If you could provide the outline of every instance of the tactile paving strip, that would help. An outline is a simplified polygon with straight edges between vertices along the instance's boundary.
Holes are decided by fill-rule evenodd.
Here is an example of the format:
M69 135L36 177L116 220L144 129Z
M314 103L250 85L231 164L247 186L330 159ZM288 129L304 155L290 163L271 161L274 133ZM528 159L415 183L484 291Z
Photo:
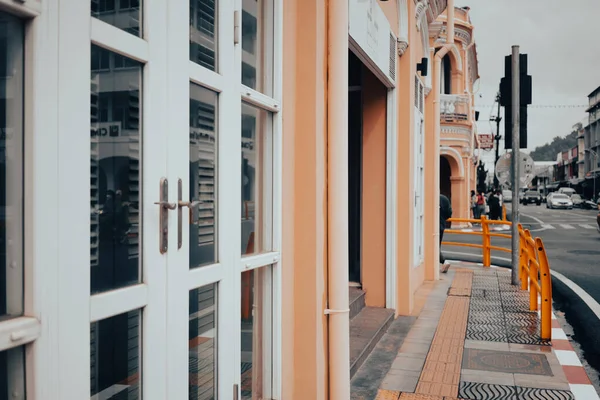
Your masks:
M517 398L520 400L575 400L574 395L570 391L543 389L531 388L517 387Z
M496 385L468 382L461 382L459 389L459 398L464 399L491 400L517 400L516 394L517 392L514 386Z

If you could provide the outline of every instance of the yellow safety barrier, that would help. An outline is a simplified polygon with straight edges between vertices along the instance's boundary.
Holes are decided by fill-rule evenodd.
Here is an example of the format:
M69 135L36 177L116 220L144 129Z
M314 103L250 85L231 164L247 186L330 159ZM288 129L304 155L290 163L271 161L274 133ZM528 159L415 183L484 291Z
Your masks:
M540 335L542 340L551 340L552 290L549 264L545 248L541 239L532 237L530 231L524 228L519 223L519 276L522 290L530 290L530 311L538 311L538 297L541 297L541 330ZM512 226L512 222L505 220L506 211L503 206L503 221L488 220L484 215L479 219L469 219L451 218L447 222L458 223L481 224L481 232L446 229L444 233L482 236L482 244L443 241L441 245L469 247L482 249L483 263L484 267L491 267L491 250L511 253L512 249L492 245L492 237L511 239L511 235L502 233L490 232L490 225L507 225Z
M541 340L551 340L552 287L551 284L551 277L547 255L542 241L539 237L534 239L528 229L523 230L521 224L519 224L520 248L520 272L521 289L525 290L529 289L530 295L530 311L538 311L538 297L541 297Z

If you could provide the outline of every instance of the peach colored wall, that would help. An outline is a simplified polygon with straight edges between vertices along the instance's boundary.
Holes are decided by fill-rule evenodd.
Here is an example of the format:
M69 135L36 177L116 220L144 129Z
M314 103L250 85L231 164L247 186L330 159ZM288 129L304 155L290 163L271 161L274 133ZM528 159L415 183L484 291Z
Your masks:
M326 77L327 55L326 18L327 14L326 3L319 0L284 0L284 57L283 80L284 84L283 113L283 243L282 254L283 308L282 345L283 399L326 399L328 391L327 332L327 318L324 314L327 287L326 240L327 203L326 198Z
M414 146L414 100L415 92L414 81L416 73L416 64L422 57L421 37L416 28L414 2L408 2L409 22L408 38L410 45L402 56L398 60L397 86L396 90L398 111L397 120L397 230L397 277L396 281L397 295L396 315L408 315L412 312L414 305L414 293L423 281L423 265L416 266L413 257L414 235L414 172L415 155L413 150Z
M362 195L361 271L363 289L366 293L365 299L367 306L378 307L385 307L386 293L386 171L386 115L387 89L381 83L367 68L363 65L363 136Z
M389 23L393 33L398 37L398 26L399 28L398 19L398 8L397 1L384 1L378 0L379 5L383 11Z

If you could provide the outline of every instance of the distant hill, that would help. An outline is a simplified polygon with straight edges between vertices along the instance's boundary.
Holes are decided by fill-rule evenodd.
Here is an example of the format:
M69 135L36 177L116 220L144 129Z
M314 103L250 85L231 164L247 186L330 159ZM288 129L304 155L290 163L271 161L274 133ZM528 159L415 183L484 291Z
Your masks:
M577 137L578 135L576 131L575 131L564 137L555 137L551 142L541 146L536 147L530 154L530 155L534 161L555 161L558 153L564 151L568 150L572 148L577 145Z

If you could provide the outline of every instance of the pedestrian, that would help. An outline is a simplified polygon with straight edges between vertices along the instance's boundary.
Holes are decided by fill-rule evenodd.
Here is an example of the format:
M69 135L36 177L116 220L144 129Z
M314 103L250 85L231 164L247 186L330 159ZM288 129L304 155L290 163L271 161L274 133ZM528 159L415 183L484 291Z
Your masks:
M489 216L491 220L499 220L501 215L501 210L500 201L497 190L496 192L492 192L489 197L488 202L490 210Z
M485 213L485 198L482 191L479 191L479 192L476 197L476 210L475 219L480 219L481 215Z
M470 201L471 206L470 206L472 213L472 218L476 219L476 194L474 190L471 190Z
M447 221L452 215L452 209L450 201L444 194L440 194L439 217L439 241L440 245L439 256L441 267L441 273L447 273L450 264L447 264L442 252L442 245L443 236L446 226Z

